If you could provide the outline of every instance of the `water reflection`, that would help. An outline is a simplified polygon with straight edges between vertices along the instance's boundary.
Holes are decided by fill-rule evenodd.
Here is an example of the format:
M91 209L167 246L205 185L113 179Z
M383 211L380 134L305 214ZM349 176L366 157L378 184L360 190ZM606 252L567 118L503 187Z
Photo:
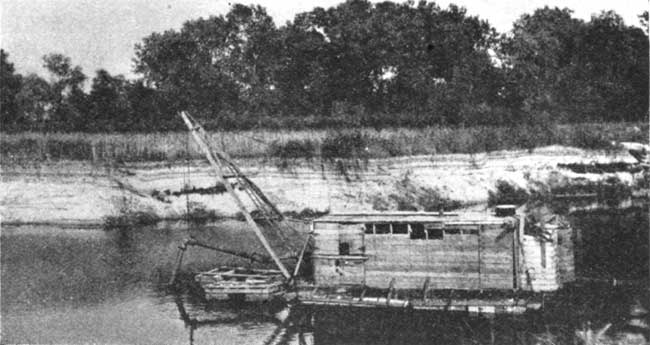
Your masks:
M203 304L203 308L197 308L197 303L187 303L187 297L180 294L175 294L174 299L180 318L184 323L189 332L189 344L193 345L195 340L194 333L202 328L213 328L229 324L240 325L253 323L258 324L266 323L275 325L274 329L268 337L261 343L268 344L287 344L288 339L283 336L291 333L293 319L288 317L289 309L283 302L277 301L277 303L255 303L235 302L227 301L215 303ZM229 311L231 314L224 314L224 311Z
M172 292L167 289L178 246L190 234L212 242L231 245L238 250L259 249L253 234L242 232L241 225L225 223L197 226L188 231L184 225L173 224L160 227L110 231L40 227L3 227L0 240L2 336L3 343L22 343L225 344L385 344L393 343L428 344L506 344L574 343L576 331L588 327L599 329L611 323L608 335L625 330L629 322L629 307L637 301L648 302L647 279L638 286L612 286L606 282L611 278L636 280L645 279L648 271L648 213L639 209L629 212L617 213L577 214L571 217L574 226L583 230L579 239L582 250L577 273L597 280L564 290L549 299L544 312L521 318L500 317L492 319L437 313L372 309L291 308L291 312L274 303L207 303L192 281L192 272L212 268L217 265L248 265L247 261L208 250L191 250L186 253L181 278L184 289Z

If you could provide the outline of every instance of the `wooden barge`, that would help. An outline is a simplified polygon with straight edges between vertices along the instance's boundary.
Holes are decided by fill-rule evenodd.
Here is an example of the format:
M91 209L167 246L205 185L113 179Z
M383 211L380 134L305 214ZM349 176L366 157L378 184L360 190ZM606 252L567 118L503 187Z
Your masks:
M558 216L548 216L528 225L526 217L514 214L514 207L499 208L498 214L398 212L390 213L351 213L331 214L316 220L312 223L314 243L312 255L314 290L308 294L301 294L301 303L317 305L331 305L408 307L416 309L463 311L482 313L519 313L542 307L542 293L556 291L566 284L575 280L571 227ZM368 297L368 291L374 291L373 297Z
M218 181L224 185L269 255L266 261L275 263L277 271L221 268L199 274L195 278L203 287L207 299L221 299L231 297L254 299L268 299L281 297L287 301L308 305L365 307L387 307L492 313L520 313L541 307L540 298L547 292L552 292L575 280L572 229L561 217L547 213L528 214L516 213L514 206L498 206L493 214L473 213L389 212L331 214L314 220L307 240L291 273L266 239L262 230L231 185L232 179L249 198L266 225L280 233L283 216L254 183L244 176L225 152L210 150L205 131L186 113L180 114L215 171ZM260 256L241 255L221 248L188 240L180 247L173 283L187 245L196 245L237 255L253 260ZM308 277L300 272L313 272ZM303 269L310 264L311 270Z
M508 313L517 314L541 308L542 293L555 291L575 279L571 228L557 216L550 216L533 224L527 224L526 217L514 214L514 208L499 208L500 215L477 213L429 213L419 212L347 213L331 214L312 221L312 250L305 259L312 264L313 277L301 277L292 285L283 285L280 271L235 271L225 268L197 275L209 299L220 299L239 294L254 300L280 296L306 305L329 306L409 308L424 310L462 311L472 313ZM240 280L233 284L234 277Z

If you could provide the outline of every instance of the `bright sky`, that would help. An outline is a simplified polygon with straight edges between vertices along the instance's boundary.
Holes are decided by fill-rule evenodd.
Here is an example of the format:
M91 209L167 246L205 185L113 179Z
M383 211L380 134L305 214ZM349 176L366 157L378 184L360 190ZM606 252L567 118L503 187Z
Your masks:
M58 52L70 57L74 65L81 65L85 74L92 78L97 69L104 68L112 74L123 74L128 77L134 77L132 70L135 44L150 33L179 28L187 20L227 13L231 0L28 0L0 0L0 46L7 51L18 72L24 74L34 72L44 76L48 75L42 67L42 56L52 52ZM508 31L516 19L524 13L530 13L543 5L567 7L575 11L573 16L587 20L603 10L615 10L629 25L639 25L638 15L648 8L648 0L587 1L582 0L442 0L436 2L444 9L450 2L467 8L468 13L486 19L501 32ZM308 11L317 6L328 8L342 2L342 0L303 0L293 1L271 0L241 0L243 4L256 3L263 5L279 26L292 19L296 13Z

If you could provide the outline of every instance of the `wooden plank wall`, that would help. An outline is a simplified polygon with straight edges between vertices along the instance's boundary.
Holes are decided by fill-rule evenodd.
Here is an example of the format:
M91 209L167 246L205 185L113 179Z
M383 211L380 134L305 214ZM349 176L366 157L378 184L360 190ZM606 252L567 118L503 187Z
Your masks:
M480 275L481 281L481 288L488 289L492 288L497 289L510 289L514 288L513 237L513 229L509 229L503 228L499 225L490 225L489 227L485 226L481 233L480 241L481 243Z
M387 288L391 280L395 278L395 289L417 289L422 288L426 279L430 279L429 285L431 289L478 289L478 235L447 235L443 240L410 239L408 235L366 235L366 253L369 258L366 264L366 284L371 287L378 288Z
M411 239L408 234L363 234L363 224L317 223L315 227L314 271L316 283L322 286L341 284L362 283L373 288L388 288L391 280L395 279L395 289L421 289L428 278L430 289L461 289L468 290L491 289L513 289L513 236L512 229L504 229L501 224L485 225L468 224L464 225L448 225L442 239ZM350 255L362 255L367 258L366 264L349 263L339 260L322 258L328 255L339 255L339 243L342 241L350 243ZM450 234L449 229L458 230Z
M558 279L558 254L556 249L557 239L557 231L551 231L551 243L530 235L523 235L522 241L524 256L525 273L521 275L522 285L525 288L534 291L552 291L557 290L560 286Z
M339 243L342 241L346 242L350 244L350 255L364 255L364 247L363 224L348 224L326 223L316 223L314 229L314 245L315 245L313 253L317 255L321 254L328 255L339 255Z
M395 289L421 289L428 278L430 289L462 289L467 290L490 289L512 289L514 284L513 232L498 225L447 225L447 229L460 229L457 233L444 233L443 239L411 239L408 234L364 234L364 224L317 223L315 228L314 270L316 283L322 286L333 286L341 284L358 284L376 288L388 288L391 280L395 279ZM566 282L575 280L572 230L560 228L549 225L547 229L551 234L551 242L541 241L534 236L523 235L521 239L522 248L520 261L521 271L519 275L520 285L523 289L534 291L555 291ZM359 260L344 260L335 258L339 255L339 244L342 241L350 244L350 256L359 256ZM481 235L464 230L479 230Z
M339 243L344 242L349 244L349 255L354 256L354 255L363 256L365 251L363 231L363 224L316 223L314 230L314 249L313 253L314 275L315 283L320 286L355 285L363 285L365 282L365 273L364 260L346 260L338 258L339 254Z
M366 284L371 287L380 288L387 288L390 281L395 277L396 289L421 289L428 277L430 289L463 289L468 290L513 288L512 232L503 230L500 225L484 226L480 237L476 234L461 233L455 234L445 233L442 240L410 239L408 235L366 235L366 253L369 259L366 263ZM465 226L448 226L447 229L478 229L478 225L467 225Z
M316 257L313 259L314 269L314 277L316 285L323 287L345 285L365 285L365 269L363 260L343 260L335 258L320 257Z
M574 253L573 232L572 228L569 227L565 228L561 228L557 229L558 238L557 242L558 254L558 271L559 278L558 282L562 285L569 282L575 281L575 266Z

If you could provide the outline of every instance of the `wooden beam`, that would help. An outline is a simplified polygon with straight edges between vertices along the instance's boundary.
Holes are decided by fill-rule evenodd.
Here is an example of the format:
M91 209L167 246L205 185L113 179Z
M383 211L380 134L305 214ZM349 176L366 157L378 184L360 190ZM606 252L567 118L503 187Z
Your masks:
M307 237L307 238L299 256L298 261L294 270L292 279L295 279L299 272L304 256L309 245L309 241L310 241L313 235L311 232Z
M423 296L422 300L426 303L426 302L428 298L428 288L429 290L430 277L426 277L423 287L422 292Z
M520 283L520 277L519 273L520 269L519 260L519 228L524 221L522 217L518 217L519 223L518 221L518 226L513 232L513 273L513 289L519 289Z
M390 301L395 291L395 282L396 282L395 278L392 278L389 284L387 296L387 302L386 300L387 305L390 305Z
M168 285L173 287L176 281L176 277L181 265L182 265L183 258L186 248L187 250L187 246L186 242L183 242L181 246L180 245L178 251L177 255L176 264L169 282Z

